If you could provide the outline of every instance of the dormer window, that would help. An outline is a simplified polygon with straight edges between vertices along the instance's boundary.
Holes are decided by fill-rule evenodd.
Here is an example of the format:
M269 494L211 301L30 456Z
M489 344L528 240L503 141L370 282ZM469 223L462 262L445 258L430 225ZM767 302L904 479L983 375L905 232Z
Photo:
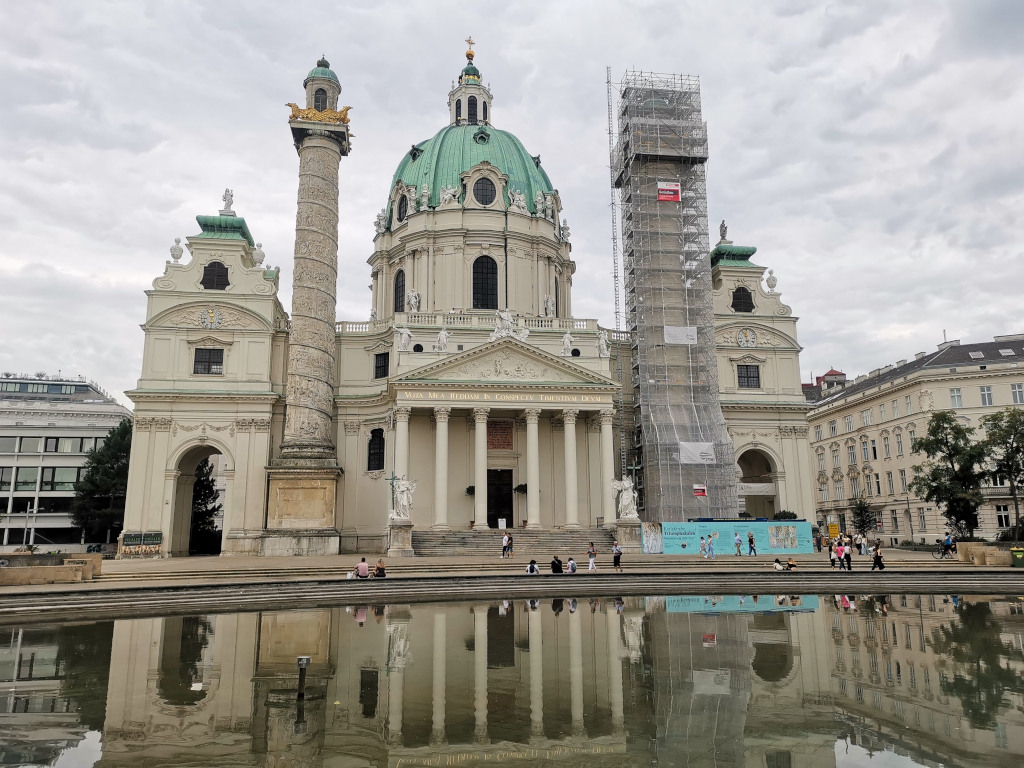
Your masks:
M319 88L314 92L313 106L316 111L323 111L327 109L328 101L327 93L325 89Z
M491 179L484 177L476 180L473 186L473 193L474 197L479 204L483 206L489 206L496 200L496 189L495 185Z
M747 288L740 286L735 289L733 293L731 308L736 312L750 313L754 311L754 304L751 292Z
M467 112L469 124L474 125L478 123L478 110L477 97L469 95L467 104L468 108Z
M225 290L230 284L228 278L228 270L226 266L218 261L212 261L204 267L203 277L201 281L202 287L207 290Z

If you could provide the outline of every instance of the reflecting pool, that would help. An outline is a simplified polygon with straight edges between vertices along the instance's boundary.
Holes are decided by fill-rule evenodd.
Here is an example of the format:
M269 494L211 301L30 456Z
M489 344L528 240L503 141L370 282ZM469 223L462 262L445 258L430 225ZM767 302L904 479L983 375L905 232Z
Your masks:
M251 766L340 768L495 764L573 766L755 766L762 768L837 766L1020 766L1024 750L1024 603L1019 598L918 595L686 596L339 606L319 609L0 627L0 765L113 766ZM301 671L297 658L310 657Z

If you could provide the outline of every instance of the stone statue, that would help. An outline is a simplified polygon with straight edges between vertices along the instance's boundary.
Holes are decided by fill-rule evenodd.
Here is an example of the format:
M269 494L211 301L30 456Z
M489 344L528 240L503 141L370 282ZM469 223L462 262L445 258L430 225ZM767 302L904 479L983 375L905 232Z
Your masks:
M414 289L409 290L407 293L407 303L410 312L420 312L420 293Z
M375 230L376 234L381 234L385 231L386 209L382 209L377 215L374 222Z
M725 241L727 238L727 226L724 218L721 223L719 228L721 241Z
M570 333L566 332L562 338L562 351L561 353L563 357L570 357L572 352L572 347L574 340Z
M411 214L417 212L417 200L418 188L414 185L406 187L406 194L408 198L408 213Z
M768 272L768 276L766 279L766 283L771 293L775 293L775 288L777 285L778 280L774 275L774 271L770 268Z
M422 211L426 211L429 205L430 192L430 188L429 184L424 184L422 188L420 193L421 197L419 209Z
M395 483L395 508L392 513L392 516L397 519L411 519L412 501L413 493L415 492L418 482L408 480L404 475Z
M234 212L232 208L233 204L233 190L226 188L222 196L222 200L225 207L218 212L222 215L226 215L235 216Z
M265 258L265 254L262 248L262 244L257 241L256 247L252 254L252 258L254 263L257 267L262 265Z
M544 298L544 316L549 317L554 317L556 312L555 302L553 297L547 294Z
M436 342L434 343L432 348L434 352L443 353L448 353L448 341L449 333L444 325L442 327L437 336Z
M544 196L541 191L538 190L535 195L534 202L537 217L544 217Z
M445 205L449 203L458 203L459 192L458 188L450 186L442 186L440 193L440 205Z
M510 204L510 208L526 212L527 208L525 194L517 189L512 188L509 192Z
M178 263L183 253L183 248L180 246L181 238L177 237L173 239L175 244L171 246L170 251L171 257L174 263Z
M620 481L614 480L611 481L611 487L618 495L618 518L638 518L637 506L637 493L634 487L632 478L626 477Z
M597 342L598 356L601 358L610 358L610 351L607 331L599 328L597 336Z
M510 331L514 328L514 323L511 310L507 308L496 310L496 329L502 331Z
M546 195L544 198L544 218L550 221L554 221L557 223L554 217L554 203L552 195Z
M377 319L377 312L375 308L372 308L370 314L370 319L369 317L370 322L375 322Z
M525 341L529 334L529 328L516 328L511 310L507 308L496 310L495 330L488 337L488 341L494 341L500 338L511 336L521 341Z
M407 327L397 328L398 338L398 352L408 352L410 349L412 337L411 331Z
M560 235L562 240L567 242L570 238L570 229L567 223L567 219L563 217Z

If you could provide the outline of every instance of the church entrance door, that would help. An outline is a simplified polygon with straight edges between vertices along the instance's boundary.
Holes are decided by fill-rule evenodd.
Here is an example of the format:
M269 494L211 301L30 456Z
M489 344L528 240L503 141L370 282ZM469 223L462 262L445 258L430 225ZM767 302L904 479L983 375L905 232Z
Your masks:
M513 489L512 480L513 473L511 469L487 469L487 524L489 528L499 528L499 520L504 520L507 528L514 528L513 517Z

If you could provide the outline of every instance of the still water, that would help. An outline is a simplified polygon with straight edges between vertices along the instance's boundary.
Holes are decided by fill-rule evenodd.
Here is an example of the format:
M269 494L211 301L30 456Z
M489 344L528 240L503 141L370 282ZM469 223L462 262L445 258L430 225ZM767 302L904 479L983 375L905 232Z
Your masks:
M571 766L755 766L762 768L837 766L1020 766L1024 752L1024 602L1014 597L968 598L953 596L771 596L761 595L493 601L411 605L358 605L298 611L207 615L0 628L0 765L111 766L250 766L342 768L497 764ZM301 701L298 656L310 656Z

